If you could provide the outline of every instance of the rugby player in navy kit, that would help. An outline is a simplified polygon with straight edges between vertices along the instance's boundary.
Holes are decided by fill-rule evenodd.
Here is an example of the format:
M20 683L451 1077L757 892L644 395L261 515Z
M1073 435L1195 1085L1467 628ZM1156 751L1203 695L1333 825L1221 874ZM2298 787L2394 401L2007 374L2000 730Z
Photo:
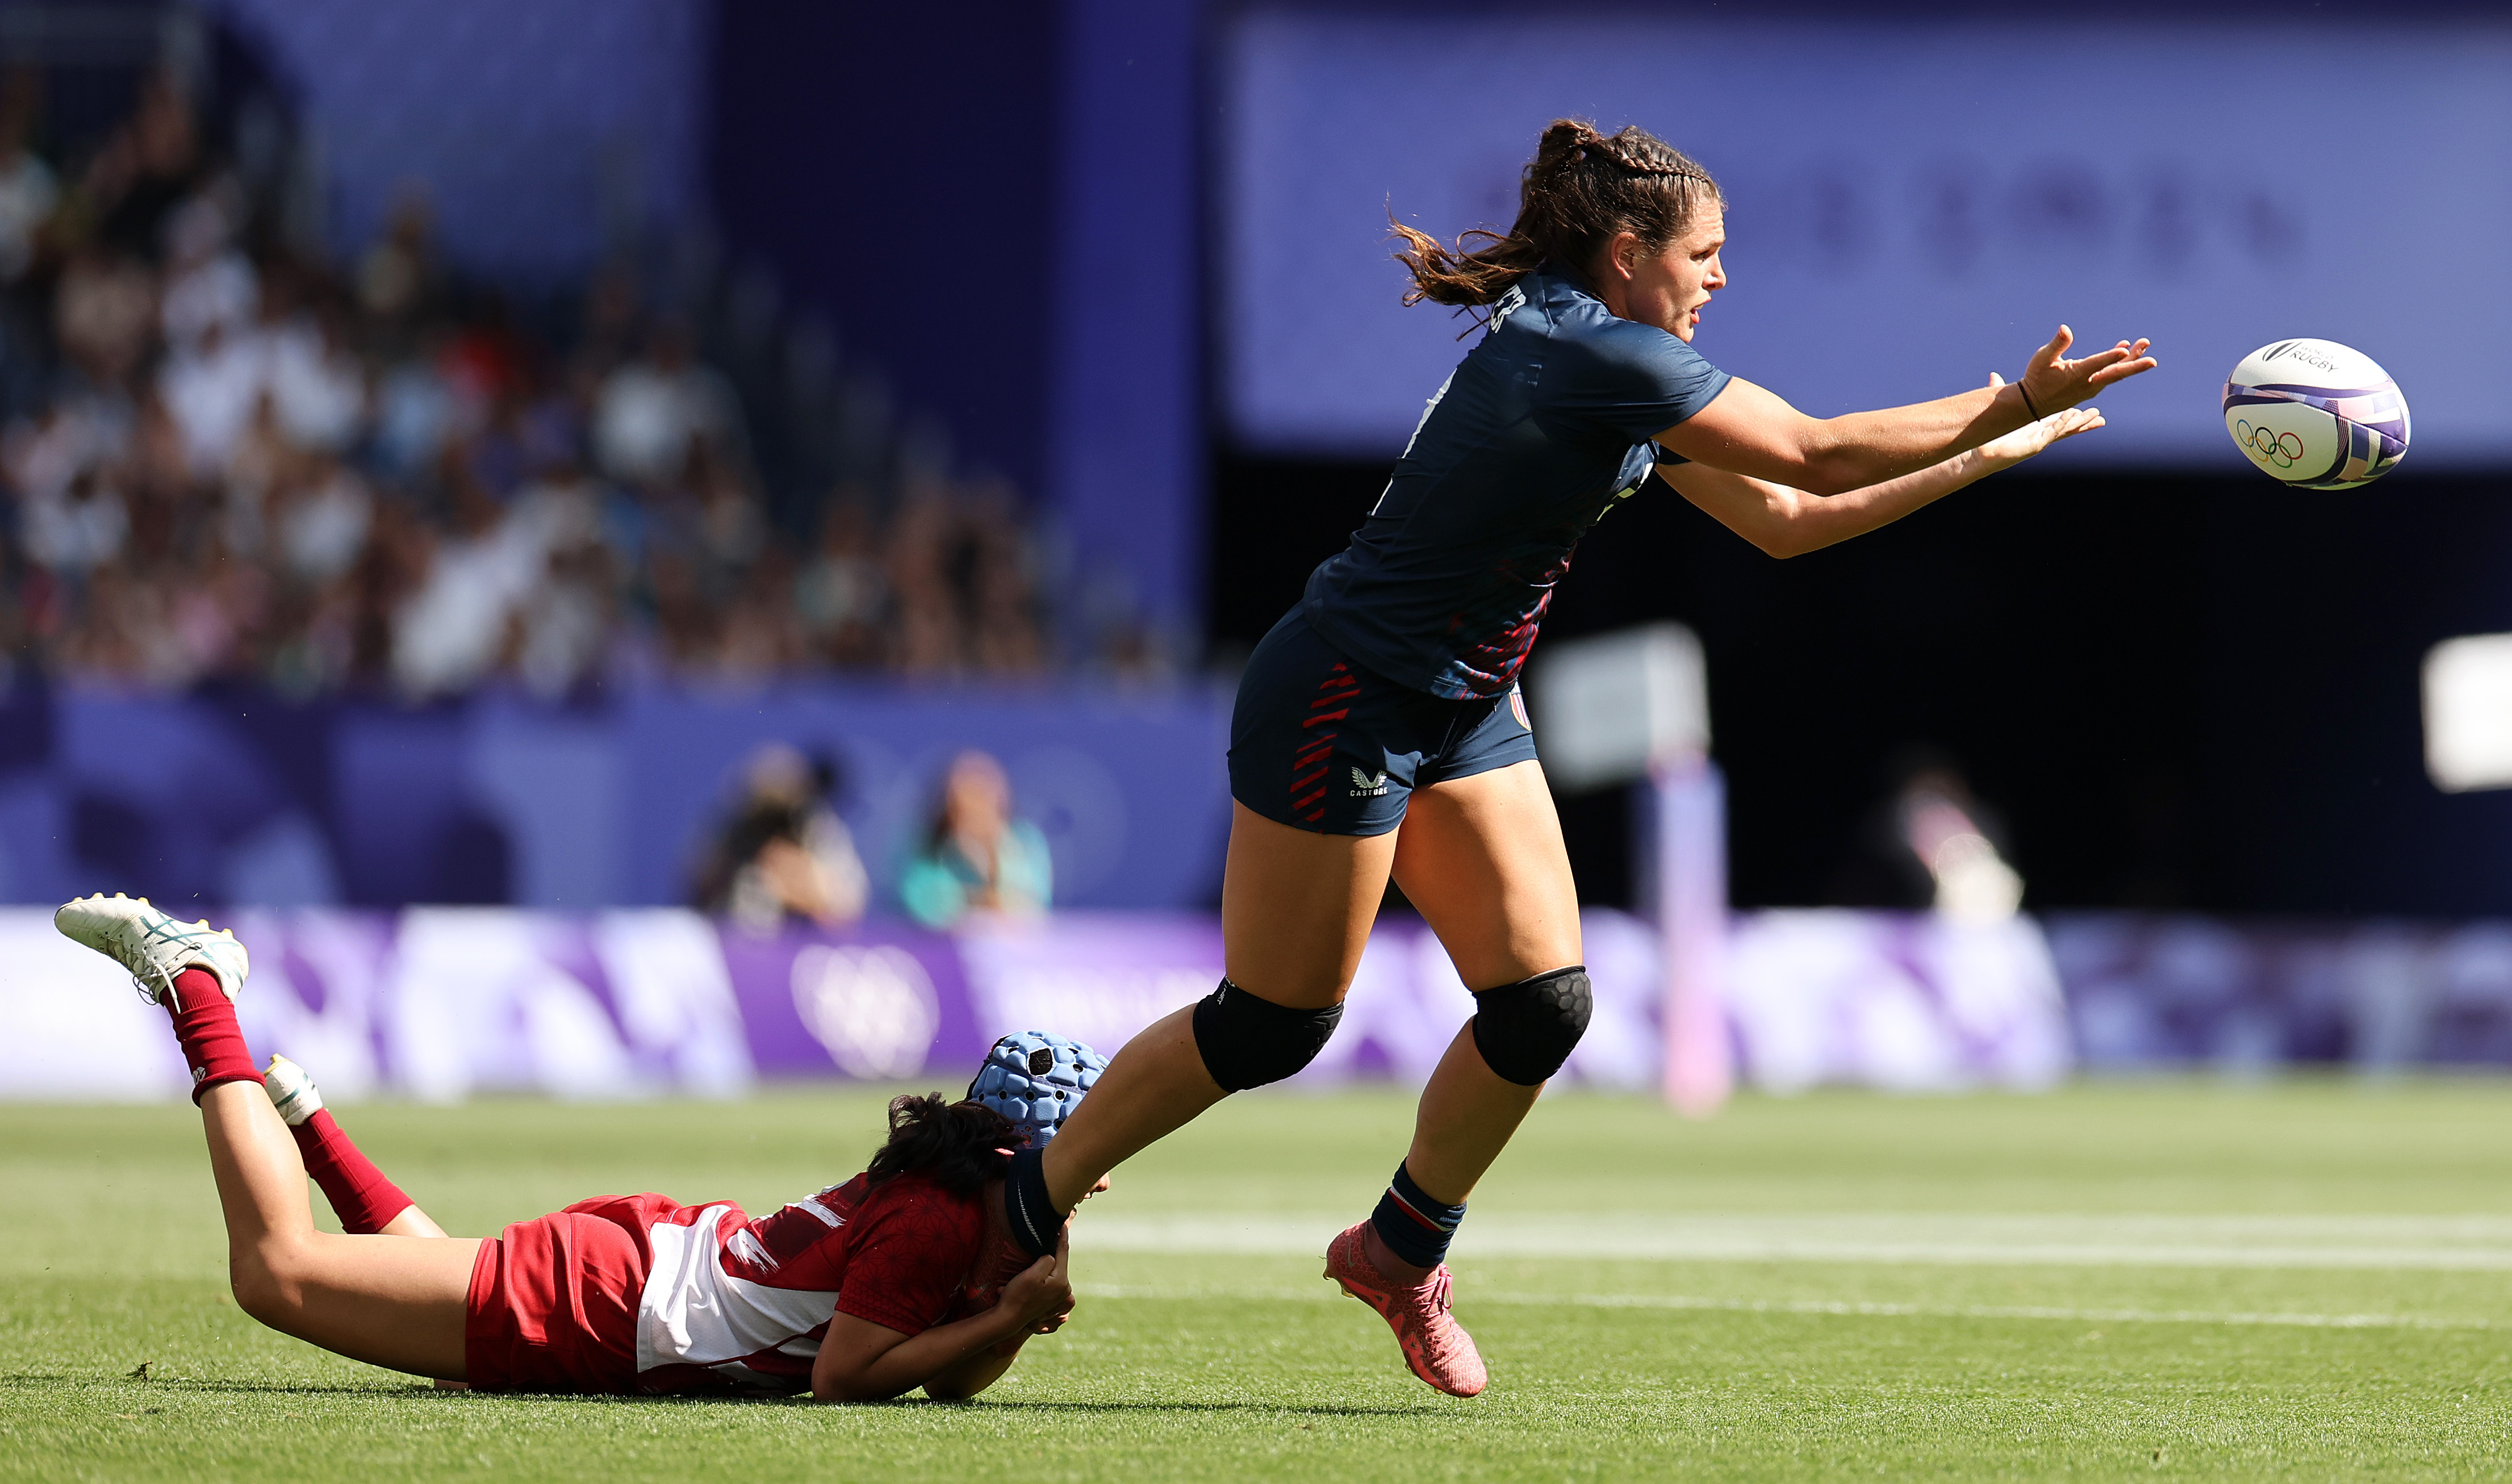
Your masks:
M1441 941L1477 1004L1422 1093L1413 1141L1375 1212L1330 1243L1325 1273L1386 1317L1420 1379L1457 1396L1481 1391L1487 1371L1450 1310L1445 1250L1473 1188L1577 1042L1590 1013L1574 881L1517 688L1518 673L1579 537L1655 475L1763 552L1786 558L1870 530L2102 421L2084 402L2098 389L2152 368L2143 339L2070 361L2066 327L2028 360L2021 377L1928 403L1822 420L1712 366L1691 346L1702 309L1725 283L1723 199L1709 176L1679 151L1635 127L1609 137L1567 119L1548 127L1523 176L1517 222L1473 253L1397 225L1415 301L1481 308L1486 332L1433 399L1386 490L1347 549L1315 569L1303 600L1256 647L1240 683L1228 760L1235 804L1223 893L1226 978L1211 996L1150 1026L1125 1046L1051 1146L1016 1156L1004 1182L1005 1267L1051 1251L1064 1217L1111 1167L1236 1091L1292 1076L1331 1035L1391 874Z

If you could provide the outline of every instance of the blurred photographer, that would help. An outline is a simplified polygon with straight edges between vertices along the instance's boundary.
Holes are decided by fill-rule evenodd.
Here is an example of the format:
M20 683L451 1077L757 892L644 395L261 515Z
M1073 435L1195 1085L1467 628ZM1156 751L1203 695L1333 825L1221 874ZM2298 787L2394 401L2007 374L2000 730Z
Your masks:
M743 795L718 831L715 842L696 878L694 903L754 933L771 933L793 918L832 927L856 920L864 914L869 879L846 827L832 806L841 782L834 762L825 756L809 760L792 747L776 743L756 754L746 770Z

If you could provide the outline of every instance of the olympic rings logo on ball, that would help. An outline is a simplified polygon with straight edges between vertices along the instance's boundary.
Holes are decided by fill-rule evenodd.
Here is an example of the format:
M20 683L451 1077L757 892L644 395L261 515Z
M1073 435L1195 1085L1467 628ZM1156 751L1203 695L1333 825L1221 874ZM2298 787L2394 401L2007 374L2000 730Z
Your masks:
M2236 419L2236 440L2257 457L2281 469L2292 468L2304 452L2302 441L2292 432L2279 433L2263 426L2255 427L2245 419Z

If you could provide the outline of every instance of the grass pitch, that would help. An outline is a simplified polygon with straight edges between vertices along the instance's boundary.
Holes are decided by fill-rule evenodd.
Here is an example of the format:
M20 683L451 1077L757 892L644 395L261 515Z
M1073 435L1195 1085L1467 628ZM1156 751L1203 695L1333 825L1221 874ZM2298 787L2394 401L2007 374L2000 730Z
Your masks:
M1368 1208L1403 1147L1410 1102L1395 1093L1239 1098L1131 1165L1076 1228L1082 1308L978 1403L868 1405L463 1396L326 1355L248 1321L224 1294L222 1240L195 1116L188 1108L0 1108L0 1477L434 1479L454 1476L1128 1479L1507 1478L2498 1477L2512 1467L2512 1083L2297 1084L2239 1090L2192 1084L2090 1085L2044 1098L1743 1100L1716 1121L1688 1125L1642 1102L1566 1096L1547 1101L1477 1196L1457 1249L1458 1308L1493 1368L1492 1390L1461 1403L1411 1381L1380 1322L1317 1278L1323 1236ZM875 1140L880 1096L785 1093L739 1105L354 1107L343 1123L449 1229L479 1233L595 1192L650 1189L764 1208L856 1170Z

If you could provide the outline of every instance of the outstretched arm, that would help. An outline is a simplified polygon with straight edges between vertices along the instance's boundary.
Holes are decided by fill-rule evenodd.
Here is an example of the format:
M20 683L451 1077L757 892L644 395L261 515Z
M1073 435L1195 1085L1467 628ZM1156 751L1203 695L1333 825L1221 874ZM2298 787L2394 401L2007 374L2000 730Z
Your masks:
M1925 470L2033 422L2027 404L2044 417L2076 407L2101 388L2153 368L2145 340L2125 341L2087 358L2064 359L2073 332L2061 325L2054 338L2034 354L2018 388L1996 384L1938 401L1825 419L1807 416L1765 388L1738 377L1694 416L1658 436L1656 442L1695 463L1822 496L1842 495Z
M1066 1273L1067 1249L1061 1242L1056 1256L1041 1259L1006 1284L999 1304L985 1312L926 1330L913 1337L842 1311L834 1315L812 1367L812 1396L819 1401L885 1400L929 1383L941 1383L952 1400L971 1395L1000 1376L1026 1336L1072 1308L1073 1295ZM1000 1351L1001 1364L973 1386L968 1384L979 1356Z
M1982 446L1900 478L1827 496L1694 463L1661 466L1658 473L1688 499L1771 557L1785 558L1823 548L1886 525L1984 476L2027 459L2061 439L2104 425L2098 410L2077 407L2026 424ZM1989 391L2001 389L1993 377Z

